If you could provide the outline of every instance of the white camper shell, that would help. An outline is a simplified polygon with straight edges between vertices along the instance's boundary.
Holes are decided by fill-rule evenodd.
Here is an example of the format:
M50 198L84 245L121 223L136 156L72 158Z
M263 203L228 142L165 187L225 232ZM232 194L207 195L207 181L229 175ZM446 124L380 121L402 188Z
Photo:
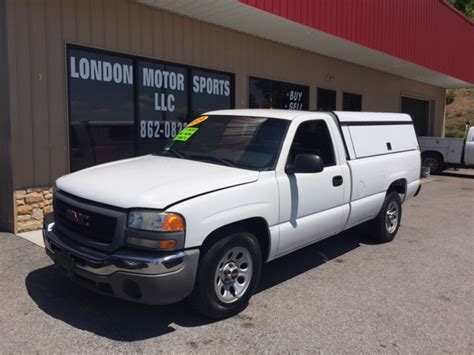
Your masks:
M415 150L419 149L416 135L414 133L412 121L409 115L404 114L400 114L348 112L335 112L341 125L343 135L346 142L352 142L352 144L348 144L348 148L350 159L364 158L379 155Z

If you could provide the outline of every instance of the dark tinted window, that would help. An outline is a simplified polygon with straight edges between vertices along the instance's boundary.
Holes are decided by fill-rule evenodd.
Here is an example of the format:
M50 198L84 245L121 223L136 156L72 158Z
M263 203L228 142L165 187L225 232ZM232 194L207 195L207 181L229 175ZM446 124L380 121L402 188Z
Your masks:
M277 158L280 147L290 121L271 118L235 116L212 116L204 116L200 122L184 129L181 134L176 137L174 141L170 142L160 154L171 155L187 159L207 161L213 163L228 165L234 165L238 167L262 170L272 168Z
M335 111L336 109L336 91L327 89L318 88L317 91L317 110L320 111Z
M268 108L283 109L304 110L308 110L309 104L309 87L295 84L265 79L250 77L249 80L249 108Z
M349 93L345 92L344 94L343 92L343 110L346 111L362 111L362 96L358 94Z
M249 83L249 108L272 108L272 100L271 81L269 80L258 79L254 78L250 78Z
M187 66L94 50L68 44L68 54L67 58L70 118L70 152L71 172L97 164L158 151L196 116L206 111L234 108L234 87L233 74L194 68Z
M75 49L69 49L68 63L69 81L69 92L71 151L71 172L93 165L134 156L134 96L133 61L126 58Z
M299 154L314 154L319 156L323 161L325 166L331 166L336 164L333 146L329 131L325 122L320 120L315 121L308 121L301 124L297 130L291 147L288 159L288 164L294 164L295 157Z

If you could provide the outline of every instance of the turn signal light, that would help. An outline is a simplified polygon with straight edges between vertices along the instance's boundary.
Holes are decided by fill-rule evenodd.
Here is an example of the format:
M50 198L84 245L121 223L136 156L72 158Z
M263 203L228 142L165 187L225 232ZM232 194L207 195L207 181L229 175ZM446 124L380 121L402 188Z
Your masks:
M183 218L180 216L176 214L166 214L163 221L162 230L166 232L180 232L184 231L185 227L185 223Z
M176 246L176 241L174 240L161 240L159 243L159 248L162 249L174 249Z
M159 249L168 250L176 248L177 243L176 240L163 240L147 239L131 237L127 237L127 243L130 245L146 248Z

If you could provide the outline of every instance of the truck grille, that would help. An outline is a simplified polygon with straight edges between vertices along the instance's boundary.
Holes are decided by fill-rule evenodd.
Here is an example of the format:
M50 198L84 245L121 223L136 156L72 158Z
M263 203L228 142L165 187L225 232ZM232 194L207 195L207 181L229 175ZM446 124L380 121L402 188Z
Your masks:
M54 213L56 226L59 232L70 231L78 234L82 237L88 238L94 241L104 243L112 243L115 233L117 222L116 218L76 207L68 203L57 198L54 198Z

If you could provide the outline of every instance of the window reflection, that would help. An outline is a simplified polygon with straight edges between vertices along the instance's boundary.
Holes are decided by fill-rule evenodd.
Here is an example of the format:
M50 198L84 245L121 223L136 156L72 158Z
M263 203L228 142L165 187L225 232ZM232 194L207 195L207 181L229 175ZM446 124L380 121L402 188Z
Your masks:
M210 161L214 163L222 164L226 162L241 168L262 170L271 169L275 163L283 137L289 124L288 120L258 117L210 115L207 119L198 124L199 129L186 140L177 140L170 142L164 150L157 154L169 155L171 150L179 153L186 159Z
M93 50L69 44L67 56L70 121L70 167L73 172L93 165L158 151L194 118L206 111L233 108L234 87L232 74L194 68L186 66Z
M133 68L133 61L125 58L75 49L69 49L69 89L70 121L70 153L71 171L76 171L93 165L134 156Z

